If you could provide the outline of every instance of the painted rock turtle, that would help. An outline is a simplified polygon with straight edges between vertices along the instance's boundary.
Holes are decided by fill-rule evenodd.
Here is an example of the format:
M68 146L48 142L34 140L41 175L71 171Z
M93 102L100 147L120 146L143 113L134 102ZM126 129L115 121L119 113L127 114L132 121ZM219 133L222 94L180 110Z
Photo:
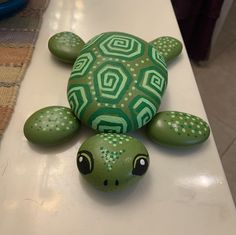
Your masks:
M116 32L110 32L99 34L86 43L78 36L70 32L61 32L51 37L48 44L49 49L54 56L64 62L74 64L68 83L67 90L68 101L71 109L59 106L52 106L41 109L28 118L24 126L24 134L29 141L41 145L53 145L62 143L73 136L79 130L80 122L100 133L86 140L81 146L77 155L77 165L80 172L91 184L103 191L112 191L124 188L141 178L146 172L149 165L149 158L147 150L141 142L134 138L123 134L141 128L147 124L147 135L155 142L170 147L183 147L195 145L204 142L210 134L210 129L206 122L200 118L183 112L171 111L157 113L167 86L167 64L181 53L182 45L177 39L168 36L158 38L149 43L135 36L126 33Z

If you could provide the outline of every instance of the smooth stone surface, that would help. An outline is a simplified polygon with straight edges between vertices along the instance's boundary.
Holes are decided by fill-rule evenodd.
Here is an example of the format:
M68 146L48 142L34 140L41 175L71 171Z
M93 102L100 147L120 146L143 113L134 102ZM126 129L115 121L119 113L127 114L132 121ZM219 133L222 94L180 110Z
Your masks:
M39 110L32 114L26 121L24 127L24 134L27 139L31 142L35 144L44 145L53 145L65 142L76 134L80 126L78 119L77 119L69 108L61 106L50 106Z
M182 44L178 39L168 36L164 36L156 39L151 42L150 43L157 49L158 49L160 53L164 58L167 63L175 58L182 52L182 48L183 48Z
M182 147L190 146L204 142L208 138L210 134L210 129L208 125L205 121L198 117L193 115L181 112L173 111L168 111L164 112L159 112L153 119L147 126L147 134L153 141L167 146Z
M152 45L137 37L126 33L114 32L110 32L100 34L93 38L86 44L74 65L68 84L68 89L67 93L69 102L73 111L82 122L92 128L101 132L107 132L125 133L140 128L149 122L156 113L160 105L162 97L167 85L167 69L166 64L163 58L160 54Z
M78 56L85 43L84 42L80 37L75 34L71 32L61 32L54 35L49 39L48 43L48 47L51 53L58 59L64 62L73 64Z
M102 133L89 138L82 144L77 155L77 165L81 174L90 184L103 191L116 191L121 190L131 185L140 180L147 170L149 165L149 158L148 153L144 145L136 139L132 137L120 134Z

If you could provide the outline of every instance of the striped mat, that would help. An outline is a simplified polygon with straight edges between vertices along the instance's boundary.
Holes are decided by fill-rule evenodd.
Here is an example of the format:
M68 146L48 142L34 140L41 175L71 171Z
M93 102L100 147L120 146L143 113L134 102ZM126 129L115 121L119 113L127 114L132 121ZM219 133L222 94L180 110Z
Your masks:
M48 4L49 0L29 0L29 1L26 7L14 16L3 19L0 20L0 138L1 138L9 122L14 109L20 85L31 59L33 51L40 27L43 13Z

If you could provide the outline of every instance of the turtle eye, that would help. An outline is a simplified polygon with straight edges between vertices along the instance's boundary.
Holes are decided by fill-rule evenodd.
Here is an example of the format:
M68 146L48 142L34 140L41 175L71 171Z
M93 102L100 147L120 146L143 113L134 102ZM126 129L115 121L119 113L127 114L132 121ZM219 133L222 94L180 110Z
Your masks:
M133 169L132 174L135 175L141 176L141 175L145 174L146 170L147 171L149 164L148 155L139 154L134 158L133 165Z
M80 172L81 173L85 175L91 173L93 170L94 162L93 157L91 152L84 150L80 151L79 151L77 155L77 166Z

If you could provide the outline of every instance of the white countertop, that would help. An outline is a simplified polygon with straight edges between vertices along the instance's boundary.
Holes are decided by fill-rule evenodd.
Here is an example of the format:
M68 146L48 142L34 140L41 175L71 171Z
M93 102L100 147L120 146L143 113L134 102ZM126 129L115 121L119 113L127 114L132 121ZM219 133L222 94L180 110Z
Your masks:
M75 32L86 41L95 35L105 31L122 31L133 34L149 41L159 36L166 35L173 36L182 40L172 8L169 0L150 0L146 1L136 0L52 0L45 14L33 57L22 84L13 116L1 142L0 149L0 235L42 235L62 235L66 234L75 235L81 234L86 235L121 235L140 234L153 235L232 235L236 234L236 220L235 209L212 135L206 143L190 150L170 150L154 145L143 136L141 130L134 134L144 142L150 154L151 162L150 168L146 176L137 186L120 193L103 193L91 188L85 184L79 175L76 165L76 154L81 142L92 133L87 129L83 128L79 137L66 145L51 149L44 149L30 145L23 135L22 128L27 117L40 108L51 105L68 105L66 97L66 87L71 68L56 61L52 58L47 49L47 40L55 33L65 30ZM169 66L169 82L167 91L160 110L174 110L187 112L207 119L185 49L181 56Z

